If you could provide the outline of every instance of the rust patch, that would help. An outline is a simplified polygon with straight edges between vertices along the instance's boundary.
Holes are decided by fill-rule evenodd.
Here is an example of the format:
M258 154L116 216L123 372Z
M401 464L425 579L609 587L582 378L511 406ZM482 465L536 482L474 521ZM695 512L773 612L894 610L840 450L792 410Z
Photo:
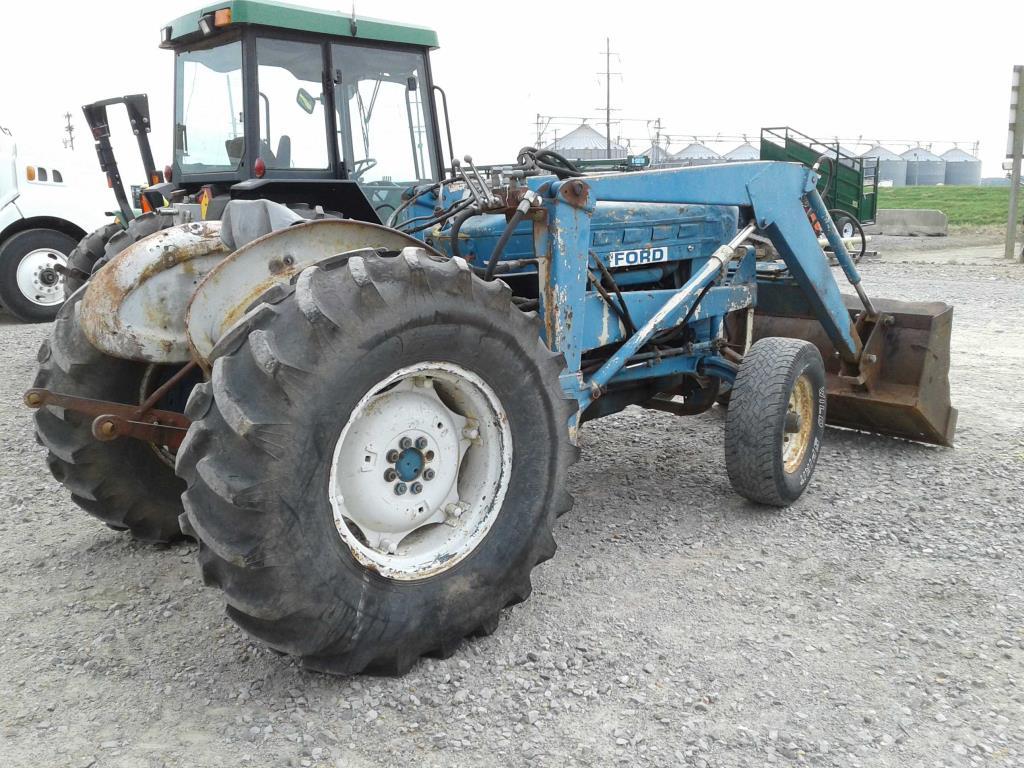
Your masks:
M563 183L559 189L559 193L564 200L571 205L578 208L582 208L586 207L589 201L589 194L590 190L589 185L579 179L568 181Z

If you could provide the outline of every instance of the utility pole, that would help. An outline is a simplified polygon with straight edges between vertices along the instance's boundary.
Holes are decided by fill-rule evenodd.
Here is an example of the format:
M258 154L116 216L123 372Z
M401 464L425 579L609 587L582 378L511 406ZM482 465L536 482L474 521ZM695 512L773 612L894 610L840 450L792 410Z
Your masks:
M611 156L610 121L610 57L611 53L610 48L610 38L606 38L606 132L606 158L610 160Z
M1011 92L1011 106L1007 148L1007 157L1011 159L1011 170L1008 221L1004 257L1013 260L1017 231L1018 203L1021 180L1022 155L1024 155L1024 65L1018 65L1014 67ZM1020 258L1024 262L1024 251Z
M604 110L606 119L606 155L609 160L611 157L611 145L610 116L611 110L610 79L613 74L622 74L610 71L610 58L613 52L610 49L610 38L606 38L606 50L602 52L606 60L606 67L603 74L606 81L606 101Z
M66 124L64 131L68 134L68 138L63 140L64 147L74 150L74 127L71 121L72 116L70 112L65 112Z

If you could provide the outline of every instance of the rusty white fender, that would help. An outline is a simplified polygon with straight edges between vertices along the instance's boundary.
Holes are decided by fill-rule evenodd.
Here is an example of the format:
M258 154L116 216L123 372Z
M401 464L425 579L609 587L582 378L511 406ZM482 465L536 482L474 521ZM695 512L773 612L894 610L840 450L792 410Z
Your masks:
M221 223L213 221L182 224L160 231L129 246L95 274L88 284L79 308L81 328L89 341L99 350L114 357L158 363L183 363L191 359L185 328L185 315L189 301L200 282L229 252L220 237Z
M409 246L435 253L433 249L409 235L384 226L352 220L320 219L297 224L271 232L244 245L221 262L207 274L193 294L187 310L185 324L193 359L208 368L210 354L216 344L249 310L266 291L278 284L286 284L302 270L325 258L362 248L380 248L397 251Z

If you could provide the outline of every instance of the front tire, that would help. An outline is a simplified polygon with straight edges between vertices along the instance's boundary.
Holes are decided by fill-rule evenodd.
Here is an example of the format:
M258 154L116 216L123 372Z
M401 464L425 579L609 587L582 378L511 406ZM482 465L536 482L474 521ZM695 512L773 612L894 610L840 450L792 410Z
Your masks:
M55 230L39 228L22 231L7 239L0 247L0 303L19 320L32 323L53 321L64 299L61 271L67 264L67 256L75 247L75 240L63 233Z
M767 337L756 341L744 357L731 390L725 428L725 455L727 472L734 490L751 501L772 506L786 506L798 499L810 480L821 448L826 414L825 370L818 349L809 342L793 338Z
M302 271L292 292L254 308L241 329L217 345L211 382L195 389L186 413L194 420L178 457L178 472L188 483L182 527L198 537L204 579L225 592L228 615L250 634L278 650L298 655L305 667L333 673L403 673L424 653L451 654L464 636L494 631L501 609L530 595L532 567L554 554L553 520L571 506L565 475L576 454L568 439L567 421L574 409L557 383L563 360L543 347L538 319L514 308L508 286L475 278L462 260L438 260L423 250L407 248L398 257L355 257ZM452 506L446 522L429 521L434 507L408 510L423 517L395 534L394 498L408 498L426 460L436 461L438 483L454 465L466 520L484 531L466 528L467 547L418 547L421 540L456 538L464 515ZM413 397L417 386L428 395L420 404L388 415L388 400ZM450 422L466 440L463 458L444 445ZM510 455L507 474L486 470L487 457ZM477 483L462 474L475 461ZM452 500L446 497L436 505L448 510ZM417 490L425 500L431 488Z

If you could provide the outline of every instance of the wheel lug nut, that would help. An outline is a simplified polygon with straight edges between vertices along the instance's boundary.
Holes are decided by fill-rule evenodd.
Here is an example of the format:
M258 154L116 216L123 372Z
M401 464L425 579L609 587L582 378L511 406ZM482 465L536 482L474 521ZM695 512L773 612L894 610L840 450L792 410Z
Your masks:
M407 487L405 483L400 482L394 486L394 491L396 495L402 495L406 493Z
M415 442L415 448L422 450L426 448L428 443L426 437L418 437Z
M421 493L423 489L423 485L418 482L414 482L411 487L411 491L413 494L417 494Z
M397 477L397 473L394 469L388 468L384 473L384 478L386 482L390 482L394 481Z
M424 479L428 481L433 479L436 473L433 469L429 468L424 471L423 475Z
M395 463L399 458L399 451L392 449L387 452L386 456L386 460L390 463Z
M409 449L412 445L412 440L408 437L402 437L399 444L401 449Z

